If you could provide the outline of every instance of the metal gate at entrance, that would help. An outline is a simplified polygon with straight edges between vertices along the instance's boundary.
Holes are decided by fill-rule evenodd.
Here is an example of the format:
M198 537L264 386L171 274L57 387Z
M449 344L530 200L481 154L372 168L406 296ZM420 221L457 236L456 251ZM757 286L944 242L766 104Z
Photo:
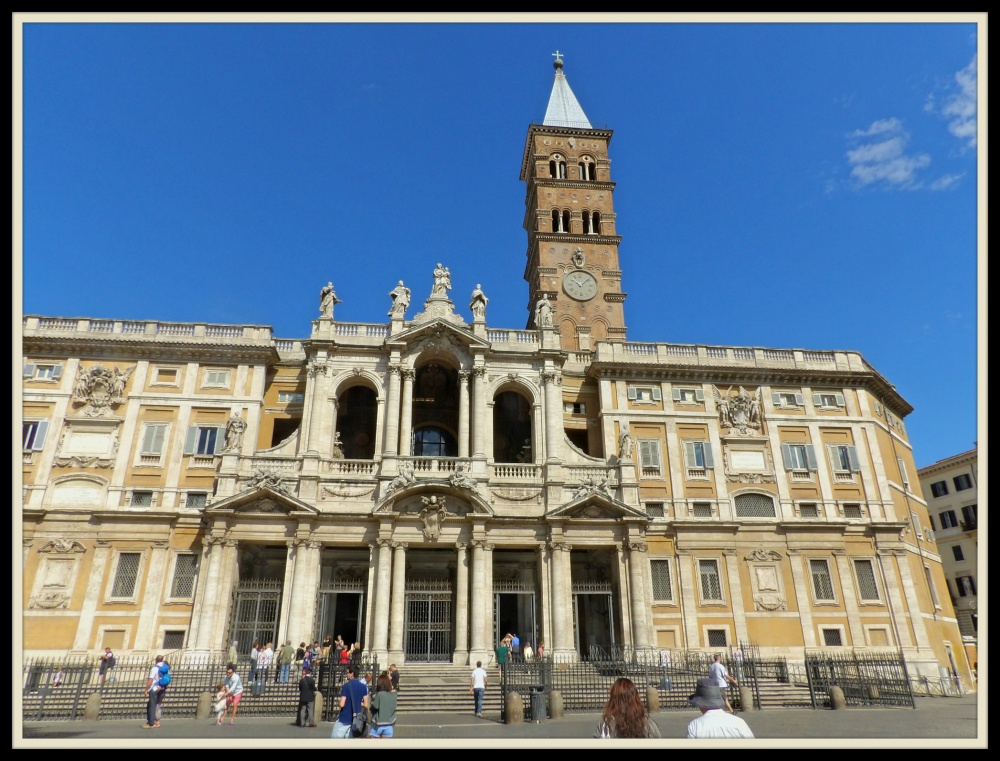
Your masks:
M535 592L531 585L515 581L494 582L494 643L498 643L508 632L518 635L522 647L530 641L536 647L539 639L536 624Z
M241 582L234 591L232 612L230 618L231 623L229 641L239 641L241 653L249 652L251 643L258 641L262 644L268 642L277 642L277 633L282 587L282 580L252 580Z
M573 584L573 608L575 643L577 651L583 658L588 658L592 650L598 652L610 650L615 644L614 609L610 583L594 583Z
M315 638L319 639L330 633L333 637L342 636L347 643L364 642L365 580L360 578L340 578L321 586L318 591Z
M452 657L452 594L450 581L411 581L406 583L405 596L405 657L407 661L432 662L450 662Z

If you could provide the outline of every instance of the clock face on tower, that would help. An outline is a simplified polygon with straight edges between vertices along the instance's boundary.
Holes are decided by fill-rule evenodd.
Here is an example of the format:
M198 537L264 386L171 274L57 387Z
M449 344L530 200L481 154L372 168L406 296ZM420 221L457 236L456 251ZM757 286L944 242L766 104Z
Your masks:
M591 299L597 294L598 288L598 284L595 278L590 273L580 270L576 270L566 274L563 281L563 288L567 295L576 300L585 301Z

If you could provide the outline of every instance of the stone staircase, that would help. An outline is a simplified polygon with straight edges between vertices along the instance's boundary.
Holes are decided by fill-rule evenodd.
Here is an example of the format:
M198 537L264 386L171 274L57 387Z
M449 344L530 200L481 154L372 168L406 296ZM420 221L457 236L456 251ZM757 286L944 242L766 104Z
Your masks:
M450 713L474 713L474 698L469 692L472 667L442 663L438 664L408 663L399 668L400 676L397 712ZM488 675L488 684L484 699L483 711L486 716L499 717L502 704L499 669L495 665L486 667Z
M809 688L804 685L785 683L765 679L759 682L760 701L762 710L781 708L812 708L811 695Z

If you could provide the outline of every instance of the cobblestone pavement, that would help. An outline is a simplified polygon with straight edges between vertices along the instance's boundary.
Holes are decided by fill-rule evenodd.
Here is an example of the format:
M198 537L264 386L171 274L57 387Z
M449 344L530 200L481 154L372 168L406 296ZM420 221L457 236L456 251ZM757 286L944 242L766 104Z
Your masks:
M849 709L840 711L802 709L772 710L742 713L761 744L837 746L855 740L864 746L912 744L916 740L921 747L986 747L985 713L980 716L977 695L952 698L917 698L917 709ZM211 720L172 719L166 714L159 729L143 729L141 720L109 720L97 722L24 722L15 728L15 747L48 746L65 748L93 746L148 747L152 743L174 747L195 747L225 743L230 747L260 747L264 745L328 745L332 724L323 722L316 728L294 727L292 717L238 719L236 725L215 726ZM400 713L393 742L400 744L442 745L447 741L457 745L556 746L588 745L593 739L599 713L567 714L563 719L506 726L495 717L478 718L470 714ZM654 715L666 743L682 743L688 722L699 714L694 710L660 712Z

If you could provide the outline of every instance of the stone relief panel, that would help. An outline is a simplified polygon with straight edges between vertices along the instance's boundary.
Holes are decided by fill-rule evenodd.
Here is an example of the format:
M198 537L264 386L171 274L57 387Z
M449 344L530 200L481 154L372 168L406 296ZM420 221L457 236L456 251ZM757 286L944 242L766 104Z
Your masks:
M755 610L766 611L787 610L787 601L783 589L781 574L781 564L782 556L776 551L759 548L748 553L744 558L749 564Z
M732 444L724 441L725 476L728 482L749 484L774 483L776 479L771 454L766 442L762 441L759 445L745 444Z
M724 394L713 384L712 390L719 414L720 425L732 435L760 435L762 427L762 415L761 392L759 388L752 392L747 391L744 387L740 386L737 393L733 395L731 386Z
M136 365L124 370L117 368L106 368L102 365L97 364L85 369L81 363L74 385L72 400L76 405L83 405L82 414L93 417L105 416L111 413L111 407L121 405L125 400L125 387L130 376L136 370Z

